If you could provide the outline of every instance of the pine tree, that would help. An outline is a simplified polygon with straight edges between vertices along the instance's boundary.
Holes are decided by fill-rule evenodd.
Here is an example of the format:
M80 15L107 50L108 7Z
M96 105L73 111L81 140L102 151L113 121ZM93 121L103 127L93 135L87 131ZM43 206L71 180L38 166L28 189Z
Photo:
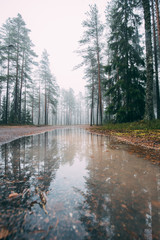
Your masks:
M57 86L55 78L51 72L50 69L49 55L45 49L42 54L42 57L40 63L40 76L42 87L43 85L44 93L43 91L44 97L44 105L45 121L45 125L48 125L49 107L50 104L52 107L52 113L54 108L55 109L56 109L57 99L57 90L58 86ZM39 100L40 102L40 97Z
M1 36L2 42L5 47L3 62L6 70L7 68L6 74L4 76L6 83L6 125L8 122L9 108L9 93L11 90L11 82L15 85L12 88L12 96L11 103L12 111L11 109L12 116L10 116L10 120L15 123L21 123L22 99L23 90L25 81L29 83L31 74L31 65L35 64L33 60L36 55L33 50L33 45L31 41L29 36L30 30L26 28L26 25L21 15L19 13L16 17L11 19L7 19L6 23L2 25L1 32Z
M101 126L103 121L102 100L101 83L101 56L102 44L101 39L103 32L104 27L103 24L101 24L99 15L98 10L96 4L94 5L90 5L90 11L86 13L87 18L84 22L83 20L83 26L85 29L84 34L82 38L79 42L82 48L83 46L84 48L84 49L81 54L85 53L84 55L86 55L86 53L85 52L88 52L88 46L90 49L90 51L92 51L96 57L97 74L98 92L98 101L97 108L99 113L100 119L101 120L96 123L100 122ZM84 47L87 45L87 48Z
M105 68L107 75L106 81L104 83L107 90L106 95L110 97L110 102L106 110L107 114L111 115L116 121L121 122L128 122L140 119L143 117L144 110L144 68L143 51L140 45L140 37L138 32L138 28L140 24L140 18L134 11L137 5L136 1L128 0L115 0L112 7L111 11L109 24L110 26L110 35L108 43L109 50L110 54L109 59L109 64Z

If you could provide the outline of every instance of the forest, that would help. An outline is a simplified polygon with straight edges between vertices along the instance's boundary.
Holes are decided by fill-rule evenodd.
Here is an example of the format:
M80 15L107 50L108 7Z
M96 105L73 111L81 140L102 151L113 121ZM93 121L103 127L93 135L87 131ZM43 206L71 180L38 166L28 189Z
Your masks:
M105 22L102 21L96 4L90 5L86 17L82 23L83 31L76 54L80 55L82 60L78 66L73 66L75 72L77 68L84 68L84 78L86 82L86 89L85 93L75 94L73 89L66 90L59 87L57 83L56 78L50 66L49 54L46 49L42 52L40 62L34 49L34 45L30 37L31 30L27 28L26 24L20 13L15 18L8 18L4 24L0 27L0 124L6 125L11 124L60 125L84 124L99 125L109 122L117 123L138 121L142 119L150 120L155 119L160 119L160 98L159 85L160 63L160 2L157 0L115 0L109 2L104 10Z

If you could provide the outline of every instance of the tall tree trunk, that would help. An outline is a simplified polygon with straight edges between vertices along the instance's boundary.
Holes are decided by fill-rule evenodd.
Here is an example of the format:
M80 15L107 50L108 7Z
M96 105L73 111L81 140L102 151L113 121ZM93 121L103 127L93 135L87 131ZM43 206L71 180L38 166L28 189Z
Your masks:
M33 91L32 102L32 123L33 125L34 113L34 89L33 87Z
M2 109L2 90L0 85L0 115L1 117Z
M91 109L91 113L90 126L94 125L93 124L93 117L94 111L93 113L94 105L94 81L93 72L92 75L92 98ZM91 62L92 68L92 73L93 71L93 66Z
M20 89L19 104L19 120L20 124L21 122L22 108L21 110L22 106L21 108L22 104L22 94L23 82L24 68L24 49L23 51L22 63L21 76L21 82Z
M40 80L39 82L39 106L38 119L38 125L40 125Z
M17 124L18 120L18 89L19 81L18 77L19 73L19 48L18 46L17 52L16 67L16 75L15 90L15 97L14 102L15 100L14 105L14 122L16 122Z
M26 87L27 89L26 82L26 78L25 80L25 91L24 104L24 123L26 123L26 117L27 103L27 98Z
M6 96L6 110L5 115L6 113L5 119L5 123L8 124L8 112L9 98L9 82L10 68L10 58L9 49L8 52L8 59L7 74L7 81Z
M152 12L153 28L153 34L154 50L154 55L155 65L155 69L156 85L156 96L157 112L157 118L160 119L160 103L159 88L159 84L158 69L158 64L157 49L156 35L155 24L154 8L154 4L153 0L152 1Z
M131 122L129 110L130 100L130 91L129 93L130 85L130 78L128 72L129 69L128 64L128 32L127 28L128 18L127 10L128 2L129 1L125 0L125 40L126 44L125 51L125 81L126 87L125 85L126 89L125 88L126 96L126 107L127 117L127 121Z
M99 113L98 115L99 111L99 95L98 93L97 104L97 109L96 122L97 127L99 123Z
M158 32L158 36L159 48L160 50L160 18L159 9L158 0L155 0L156 8L157 24Z
M102 118L103 120L102 111L102 104L101 89L101 83L100 68L100 60L99 51L100 53L99 46L99 40L98 31L98 27L96 24L96 35L97 51L97 56L98 72L98 96L99 100L98 101L98 105L100 117L100 125L102 125ZM96 23L97 25L97 20Z
M92 122L93 118L93 85L92 87L92 98L91 109L90 122L90 126L92 126L93 120Z
M45 80L45 125L49 124L47 122L47 95L46 82L46 78Z
M150 1L148 0L142 0L143 9L144 11L145 29L145 35L146 53L146 74L147 78L146 85L146 93L145 112L145 117L147 120L151 120L154 118L153 103L153 56L152 49L151 30L151 26L150 7Z

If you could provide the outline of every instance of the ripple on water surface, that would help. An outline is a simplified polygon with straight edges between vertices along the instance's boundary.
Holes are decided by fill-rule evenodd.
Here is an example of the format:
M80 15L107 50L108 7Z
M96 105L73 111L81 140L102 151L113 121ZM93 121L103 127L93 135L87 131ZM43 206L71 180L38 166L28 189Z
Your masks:
M63 240L72 239L115 239L144 239L148 240L155 239L160 239L160 168L129 150L126 145L121 145L113 142L109 137L99 136L88 133L84 129L73 128L71 129L59 129L39 135L22 138L1 146L0 153L0 239L65 239Z

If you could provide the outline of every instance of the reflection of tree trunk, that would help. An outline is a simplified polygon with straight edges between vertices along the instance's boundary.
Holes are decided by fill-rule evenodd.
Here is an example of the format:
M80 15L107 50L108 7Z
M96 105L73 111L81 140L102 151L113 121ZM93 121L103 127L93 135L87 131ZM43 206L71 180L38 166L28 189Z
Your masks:
M4 145L5 149L5 174L7 177L8 171L8 149L7 144Z
M23 158L24 167L25 167L26 161L26 141L24 137L23 140L23 149L24 153Z
M46 132L44 133L45 137L44 135L45 139L44 153L44 173L48 171L48 158L47 154L48 140L48 132Z
M18 179L18 174L20 177L20 168L21 170L20 161L20 144L19 140L17 140L13 142L12 147L12 158L11 160L12 164L12 168L14 179L18 180L16 179Z
M40 158L40 133L38 136L38 175L39 177L39 172Z

